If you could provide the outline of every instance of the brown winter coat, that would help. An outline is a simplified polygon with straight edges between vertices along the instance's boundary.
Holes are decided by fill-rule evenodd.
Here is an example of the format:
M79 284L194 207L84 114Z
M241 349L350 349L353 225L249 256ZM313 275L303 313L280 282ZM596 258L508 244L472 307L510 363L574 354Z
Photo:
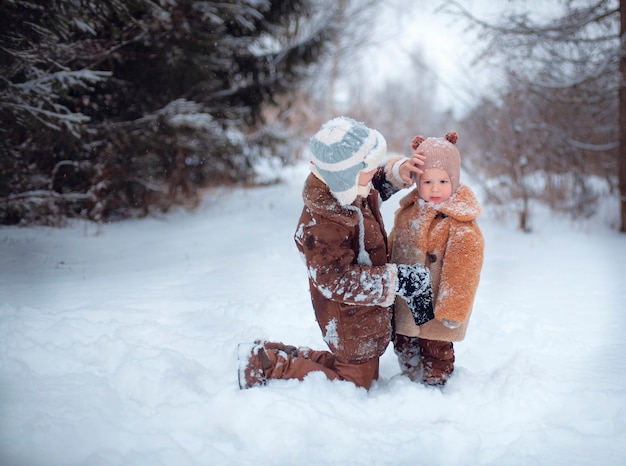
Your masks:
M395 331L399 334L432 340L451 341L460 341L464 339L469 321L483 263L484 239L475 219L481 212L480 205L472 192L467 186L461 185L453 196L448 200L439 204L427 203L420 199L417 188L402 199L395 217L393 230L390 234L390 245L393 262L400 264L422 264L430 268L435 308L435 319L417 327L404 300L396 298L395 315ZM451 329L441 323L445 319L461 323L459 327Z
M367 198L358 196L352 205L359 210L362 215L339 204L326 185L311 173L305 183L303 194L304 205L295 235L295 242L305 261L308 271L311 297L317 320L325 341L338 360L343 363L362 363L382 355L387 348L391 335L391 306L394 300L397 280L397 267L388 263L387 238L378 204L378 192L372 189ZM366 250L359 259L361 233ZM371 260L371 265L367 265L368 259L363 259L363 254Z

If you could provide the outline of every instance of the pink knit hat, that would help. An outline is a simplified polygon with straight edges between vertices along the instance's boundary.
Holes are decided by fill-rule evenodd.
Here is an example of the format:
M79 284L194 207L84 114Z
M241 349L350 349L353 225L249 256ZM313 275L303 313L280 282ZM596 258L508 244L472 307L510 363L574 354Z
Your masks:
M458 135L455 131L450 131L446 133L445 138L426 138L420 135L416 136L412 139L411 146L415 151L423 151L425 158L425 164L421 167L424 171L431 168L438 168L446 171L450 177L452 188L452 193L455 193L459 186L460 180L460 154L456 146ZM416 175L416 183L419 187L420 176Z

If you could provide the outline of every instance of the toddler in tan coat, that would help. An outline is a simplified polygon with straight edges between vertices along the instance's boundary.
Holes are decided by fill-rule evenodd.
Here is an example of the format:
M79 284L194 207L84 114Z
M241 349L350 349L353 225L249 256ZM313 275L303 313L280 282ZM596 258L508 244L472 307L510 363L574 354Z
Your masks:
M436 318L420 326L416 325L405 301L396 299L394 319L395 327L394 348L404 373L414 380L430 385L443 385L454 370L454 351L453 342L464 340L471 313L483 262L484 240L476 220L481 212L481 208L474 194L467 186L460 184L460 155L455 143L458 137L456 132L448 132L444 138L426 138L417 135L412 142L412 148L425 156L424 172L415 176L416 188L400 201L400 207L395 215L394 226L389 238L392 261L398 264L422 264L430 269ZM398 161L393 159L388 162L387 167L391 167Z

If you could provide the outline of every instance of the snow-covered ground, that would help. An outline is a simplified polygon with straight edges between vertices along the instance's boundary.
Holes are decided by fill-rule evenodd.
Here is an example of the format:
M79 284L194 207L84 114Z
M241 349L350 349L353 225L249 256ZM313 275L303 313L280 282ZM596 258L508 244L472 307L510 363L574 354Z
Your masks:
M272 381L265 387L239 391L236 378L236 344L262 338L325 349L310 303L305 269L292 240L301 207L300 192L307 168L285 170L286 183L265 188L213 191L195 213L180 211L165 216L104 225L76 223L66 229L1 227L0 236L0 464L8 466L309 465L624 465L626 454L626 237L592 222L579 225L540 212L535 218L533 234L518 233L512 225L496 221L488 209L479 222L486 239L486 260L467 340L457 344L457 371L444 390L422 386L400 376L391 346L381 360L381 378L368 393L347 382L329 381L315 373L303 381ZM400 193L384 205L386 224L390 229Z

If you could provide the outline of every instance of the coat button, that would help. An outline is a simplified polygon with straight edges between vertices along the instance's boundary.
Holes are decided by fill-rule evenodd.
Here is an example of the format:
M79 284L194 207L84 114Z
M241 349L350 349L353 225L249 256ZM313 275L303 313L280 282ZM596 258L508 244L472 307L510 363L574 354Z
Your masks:
M431 264L436 262L437 260L437 256L434 254L429 253L427 257L429 263Z

